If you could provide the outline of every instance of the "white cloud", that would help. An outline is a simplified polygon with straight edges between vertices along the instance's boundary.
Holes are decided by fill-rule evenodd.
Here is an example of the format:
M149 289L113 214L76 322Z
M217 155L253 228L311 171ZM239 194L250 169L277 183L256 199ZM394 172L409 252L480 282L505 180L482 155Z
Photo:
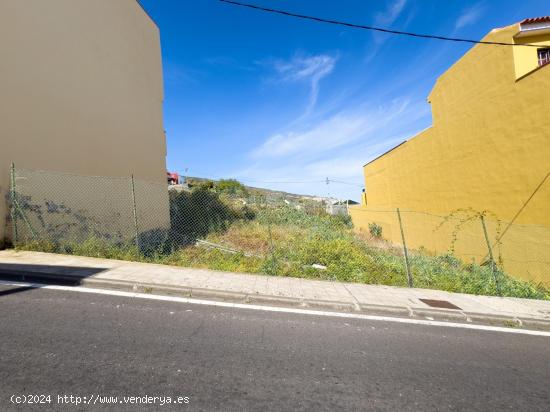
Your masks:
M414 100L400 98L381 106L366 104L354 109L343 110L310 127L292 128L282 133L272 135L250 153L250 162L246 168L231 174L244 181L248 179L255 180L257 185L297 193L326 195L329 190L331 195L345 198L358 199L363 181L362 166L380 154L415 134L419 130L424 128L429 115L429 106L422 100ZM351 184L331 183L329 188L324 182L327 176L331 179L340 179ZM263 182L292 182L288 183L261 183Z
M164 81L168 84L176 86L184 84L195 84L199 83L198 78L203 74L197 70L192 69L181 65L175 64L169 62L165 62L163 70Z
M336 57L324 54L311 56L296 56L287 61L281 60L274 60L270 62L277 75L276 81L291 82L309 82L310 90L308 103L304 115L308 115L313 109L317 101L319 93L319 84L321 80L332 72L335 66L336 61Z
M408 0L397 0L390 4L389 6L385 11L377 14L374 22L378 25L391 25L397 19L404 9Z
M356 116L347 116L338 114L324 121L314 128L302 132L288 131L290 132L276 134L270 137L258 148L253 152L253 156L257 158L266 157L279 157L297 154L303 151L311 151L328 150L354 140L363 134L367 124L366 119Z
M385 151L389 148L399 144L411 136L405 135L392 136L385 140L375 143L369 140L366 141L364 145L354 146L350 151L341 153L337 156L312 162L305 165L304 169L309 176L318 177L330 176L332 178L350 179L357 178L362 178L363 167L366 163Z
M480 19L484 12L485 8L483 4L479 3L464 10L457 20L455 24L455 31L465 27L476 23Z
M313 127L302 131L289 131L273 135L266 139L263 144L252 152L253 158L265 158L286 157L299 154L304 155L311 155L317 153L322 153L348 144L362 138L366 135L380 129L401 115L407 108L409 100L397 100L385 107L352 111L342 111L332 116Z
M377 13L374 19L374 25L380 27L387 28L391 27L393 23L397 20L404 10L407 4L407 0L395 0L394 2L389 4L389 5L383 12ZM380 45L388 38L388 34L384 34L379 32L373 32L373 38L376 45ZM371 53L372 55L376 54L378 49L376 47Z

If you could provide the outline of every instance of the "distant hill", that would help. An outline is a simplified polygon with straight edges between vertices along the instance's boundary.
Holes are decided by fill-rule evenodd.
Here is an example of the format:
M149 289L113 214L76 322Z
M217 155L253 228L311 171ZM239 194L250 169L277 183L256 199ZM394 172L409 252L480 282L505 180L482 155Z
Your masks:
M334 200L326 197L292 193L288 192L250 186L243 184L243 185L251 196L262 196L272 201L285 201L292 203L297 203L300 201L313 201L321 203L326 203L330 200ZM203 184L210 181L216 184L219 180L216 180L198 177L186 177L187 185L181 185L190 188L196 185Z

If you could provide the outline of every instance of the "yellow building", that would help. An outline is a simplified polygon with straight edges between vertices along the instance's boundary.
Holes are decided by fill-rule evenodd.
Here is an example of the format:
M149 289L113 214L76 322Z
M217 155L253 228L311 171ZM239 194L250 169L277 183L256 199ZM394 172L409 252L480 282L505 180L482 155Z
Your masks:
M485 214L490 241L506 272L521 278L550 284L550 63L550 17L541 17L491 31L483 40L492 42L513 43L519 46L477 44L438 79L428 99L432 107L433 125L416 136L366 164L364 170L366 192L361 205L350 209L357 230L368 231L369 222L382 225L384 237L397 244L402 242L395 210L401 208L407 245L413 249L424 248L433 253L442 253L452 248L462 260L481 262L485 260L488 250L480 220L475 214Z
M69 179L67 174L52 175L48 178L42 174L17 176L17 186L37 202L55 194L55 201L72 210L95 207L111 212L117 208L117 202L128 202L130 187L127 180L122 180L108 190L91 176L102 176L128 179L132 173L138 180L159 183L147 193L147 201L156 206L142 221L166 223L169 218L165 160L166 150L162 111L163 88L159 29L136 0L1 0L0 8L0 200L0 242L11 237L6 199L10 186L10 166L13 161L17 169L43 170L89 176L79 181ZM124 212L128 227L132 227L132 204Z

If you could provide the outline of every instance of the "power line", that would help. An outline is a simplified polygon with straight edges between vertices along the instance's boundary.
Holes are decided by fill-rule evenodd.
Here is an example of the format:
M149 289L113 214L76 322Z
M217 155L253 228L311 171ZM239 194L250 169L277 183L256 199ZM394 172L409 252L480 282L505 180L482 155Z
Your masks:
M238 178L225 178L226 179L235 179L241 182L248 183L278 184L294 184L317 183L326 183L327 181L331 183L336 183L354 186L358 187L362 187L362 185L355 183L348 182L329 178L321 180L267 180L245 179ZM225 177L217 178L200 177L186 176L191 179L196 178L208 180L221 180ZM187 175L180 172L176 172L183 176Z
M242 3L231 0L219 0L221 2L271 13L272 13L319 22L349 27L398 35L447 41L460 42L476 44L496 45L505 46L517 46L540 47L536 45L527 43L523 44L520 44L501 42L481 41L469 39L457 38L424 34L409 32L394 30L371 26L357 24L312 16L299 14L277 9L268 8L252 4Z
M200 179L218 181L216 180L230 179L234 179L240 182L249 183L255 183L276 184L292 184L315 183L324 183L326 180L262 180L250 179L235 177L221 177L215 178L207 177L191 176L187 176L191 179L196 178ZM181 175L184 174L177 172Z
M328 179L330 182L344 184L358 187L362 187L364 186L356 183L354 183L343 181L331 179Z
M305 183L323 183L326 181L324 180L312 180L292 181L263 181L259 180L241 179L237 179L243 182L258 183L278 184L282 184Z
M244 179L236 179L242 182L254 183L275 184L293 184L316 183L328 183L326 182L334 183L338 183L353 186L362 187L362 185L354 183L337 180L332 179L328 178L323 180L286 180L266 181L262 180Z

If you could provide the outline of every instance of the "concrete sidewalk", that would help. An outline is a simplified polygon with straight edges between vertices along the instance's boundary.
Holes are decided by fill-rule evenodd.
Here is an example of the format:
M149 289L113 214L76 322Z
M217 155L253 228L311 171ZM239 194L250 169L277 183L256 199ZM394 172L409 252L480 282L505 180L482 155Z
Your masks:
M468 295L434 290L358 284L261 275L243 274L103 259L33 252L17 252L13 250L0 251L0 275L6 278L31 281L65 281L90 287L129 290L157 294L172 294L196 298L281 306L290 306L337 311L353 311L372 314L434 320L447 320L457 322L470 322L515 327L550 330L550 301ZM443 301L444 306L455 305L455 309L434 307L442 302L428 302L424 300Z

